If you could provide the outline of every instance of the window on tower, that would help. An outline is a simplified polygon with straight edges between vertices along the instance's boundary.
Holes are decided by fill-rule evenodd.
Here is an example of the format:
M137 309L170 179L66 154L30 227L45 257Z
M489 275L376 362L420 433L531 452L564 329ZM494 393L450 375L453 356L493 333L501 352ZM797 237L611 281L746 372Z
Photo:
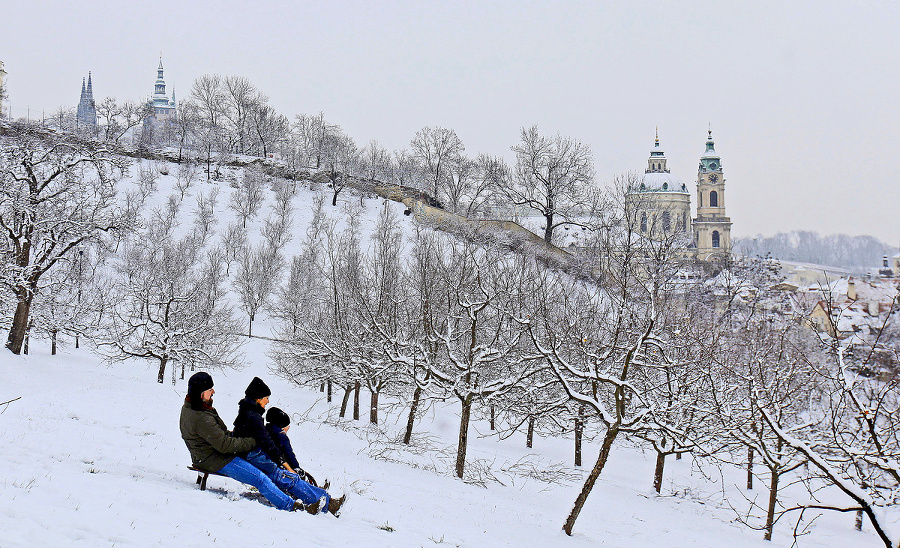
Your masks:
M715 248L719 248L720 246L720 236L718 231L713 231L712 234L712 247Z
M669 211L664 211L662 215L662 220L663 228L664 232L669 232L670 230L670 215Z
M641 223L640 228L642 232L646 232L647 230L647 217L646 213L642 213L641 216Z
M711 191L710 194L709 199L709 203L710 207L718 207L718 196L716 191Z

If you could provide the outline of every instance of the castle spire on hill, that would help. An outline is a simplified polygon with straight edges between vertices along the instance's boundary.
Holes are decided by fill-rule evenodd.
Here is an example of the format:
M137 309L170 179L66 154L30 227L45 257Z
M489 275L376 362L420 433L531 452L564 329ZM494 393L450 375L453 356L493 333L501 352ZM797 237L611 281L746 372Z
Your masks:
M91 72L89 72L86 84L83 78L80 100L77 107L76 116L76 122L78 127L83 130L94 131L97 127L97 117L95 101L93 97Z

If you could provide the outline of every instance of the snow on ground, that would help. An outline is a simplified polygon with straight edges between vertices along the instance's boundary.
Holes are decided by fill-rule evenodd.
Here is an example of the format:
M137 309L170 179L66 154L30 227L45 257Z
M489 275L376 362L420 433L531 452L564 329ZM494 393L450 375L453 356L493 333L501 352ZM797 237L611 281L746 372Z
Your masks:
M333 493L351 496L340 518L283 512L243 495L249 488L231 479L210 476L208 491L200 492L178 429L178 417L187 382L156 384L154 367L139 362L106 366L87 350L69 347L52 357L40 341L33 341L31 355L19 357L4 353L0 359L0 401L22 397L0 409L0 546L266 546L270 545L333 546L791 546L790 526L779 522L774 543L761 541L762 534L734 523L734 512L723 506L718 485L691 470L689 459L669 462L663 497L651 491L653 456L625 447L617 447L577 522L574 537L567 537L560 529L583 482L579 479L551 484L501 471L523 458L539 466L562 465L580 479L587 471L571 468L571 439L536 438L534 450L524 449L524 435L502 440L472 435L468 462L491 463L493 474L504 483L488 482L485 487L460 482L436 454L398 456L420 467L372 458L370 448L378 433L362 421L347 420L335 427L337 396L330 412L321 392L294 386L270 374L264 356L267 342L255 339L246 346L253 363L241 371L215 372L215 405L226 423L233 421L243 389L254 374L263 377L273 390L272 404L289 411L297 423L289 430L301 463L320 480L331 479ZM852 531L852 516L826 515L799 546L878 546L872 533ZM452 407L436 407L418 423L417 432L436 436L431 445L453 449L457 425ZM382 425L390 436L402 431L403 412L390 413ZM584 449L587 469L600 448L591 444ZM739 484L739 470L725 484ZM487 424L475 422L478 432L487 433ZM757 489L752 496L766 498L765 489Z
M273 389L272 403L293 415L290 435L301 464L319 480L331 479L333 495L350 494L341 518L278 511L254 498L246 486L227 478L210 476L207 492L199 492L177 424L186 388L186 380L157 384L155 363L136 361L107 365L87 348L63 347L58 355L50 356L47 341L32 339L30 356L15 356L0 348L0 401L22 398L0 408L0 548L27 546L467 546L604 546L637 547L791 546L791 523L778 522L773 543L763 542L762 534L737 523L731 506L747 508L745 495L763 502L769 495L762 485L751 493L742 492L743 471L729 470L704 475L693 469L689 458L668 461L662 497L651 491L655 455L618 443L569 538L560 529L600 448L589 442L584 448L585 470L572 467L572 439L536 438L534 450L525 449L524 434L498 441L483 421L473 420L466 466L496 477L480 486L462 482L452 475L458 424L458 403L437 404L417 423L417 451L397 450L386 441L402 433L407 411L403 405L382 409L380 428L370 427L365 421L337 420L340 392L329 406L320 392L292 385L269 371L266 340L251 339L244 348L248 364L243 370L212 373L216 383L215 407L228 425L233 420L244 389L253 376L261 376ZM831 514L819 519L813 533L800 539L800 547L880 546L870 529L860 533L852 531L853 516ZM285 252L295 254L309 223L314 192L306 187L295 198L293 238ZM384 200L362 198L345 189L340 202L360 204L363 246ZM231 186L221 182L216 230L221 234L235 217L227 207ZM176 166L169 165L159 182L156 204L164 203L174 184ZM208 192L213 184L201 179L189 191L181 211L189 217L199 191ZM545 482L513 470L518 462L520 468L560 471L557 481ZM247 227L253 241L269 208L268 202ZM263 317L254 322L254 333L270 335L272 326ZM407 234L411 232L401 204L393 204ZM345 209L326 206L329 216L340 221ZM367 395L361 401L365 420Z

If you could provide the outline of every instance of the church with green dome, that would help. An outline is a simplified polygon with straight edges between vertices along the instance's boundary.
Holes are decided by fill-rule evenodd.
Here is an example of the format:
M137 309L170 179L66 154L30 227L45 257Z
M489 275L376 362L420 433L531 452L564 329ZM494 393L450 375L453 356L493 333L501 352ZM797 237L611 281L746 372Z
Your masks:
M716 152L710 129L706 143L706 149L700 160L696 185L697 215L691 220L691 194L686 184L670 173L665 155L660 146L658 132L644 174L637 176L631 183L627 193L626 202L636 230L649 237L656 238L673 237L680 234L690 238L690 247L697 258L707 260L731 256L731 222L725 211L725 181L721 159Z

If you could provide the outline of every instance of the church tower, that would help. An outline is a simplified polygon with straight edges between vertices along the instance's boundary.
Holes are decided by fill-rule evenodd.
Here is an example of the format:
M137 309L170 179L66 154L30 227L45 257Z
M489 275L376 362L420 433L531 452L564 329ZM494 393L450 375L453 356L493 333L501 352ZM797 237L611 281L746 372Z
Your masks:
M174 119L176 112L176 106L174 92L171 101L166 94L166 84L163 76L164 72L161 55L157 73L157 78L154 87L154 92L151 97L150 104L152 111L152 117L156 123Z
M95 102L93 98L91 74L90 71L86 85L83 79L81 94L76 113L76 120L77 126L80 130L92 132L96 130L97 126L97 118Z
M663 238L689 234L690 194L685 184L671 173L667 166L667 159L660 145L657 132L644 174L636 179L628 190L626 197L626 212L632 223L635 231L653 238Z
M725 211L725 179L723 173L721 160L714 148L714 142L709 129L705 152L701 158L698 170L697 191L697 216L693 221L694 235L698 259L707 260L719 255L728 256L731 251L731 222Z

